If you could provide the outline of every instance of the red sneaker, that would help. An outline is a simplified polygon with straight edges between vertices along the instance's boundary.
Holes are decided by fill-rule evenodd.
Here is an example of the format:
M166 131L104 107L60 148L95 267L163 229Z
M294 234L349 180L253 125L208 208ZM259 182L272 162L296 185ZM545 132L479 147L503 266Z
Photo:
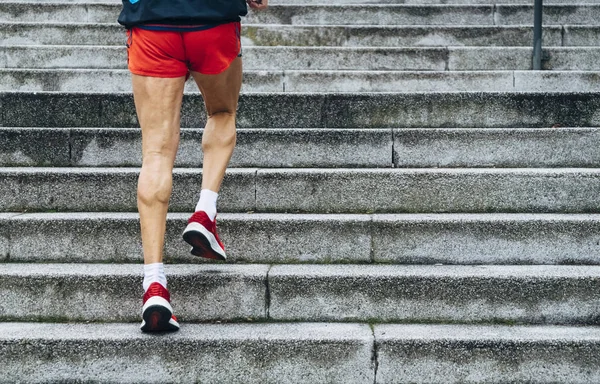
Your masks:
M142 316L143 320L140 328L144 332L177 331L180 327L175 316L173 314L173 310L170 304L170 295L167 289L163 287L159 282L153 282L144 295L143 302Z
M193 214L189 220L186 228L183 233L183 239L192 246L191 254L210 259L222 260L226 260L226 255L224 247L218 236L216 226L216 218L212 222L204 211L198 211Z

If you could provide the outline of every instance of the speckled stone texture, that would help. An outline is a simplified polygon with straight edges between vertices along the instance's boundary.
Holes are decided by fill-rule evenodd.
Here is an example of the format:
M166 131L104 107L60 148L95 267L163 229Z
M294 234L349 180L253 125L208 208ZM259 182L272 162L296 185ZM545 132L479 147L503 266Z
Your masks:
M61 129L50 129L24 128L22 129L0 128L0 166L53 166L57 167L70 165L69 131Z
M304 262L327 263L352 262L366 263L371 261L371 217L366 215L307 215L269 214L219 214L218 219L219 236L226 246L228 261L253 263ZM10 214L4 215L0 232L5 233L2 249L7 253L9 248L8 235L9 228L13 234L10 245L11 261L25 262L141 262L142 256L138 215L134 213L47 213L43 214L23 214L9 221ZM164 257L167 263L202 263L208 260L190 255L190 247L182 239L182 233L190 214L173 213L168 216L166 241Z
M557 124L567 127L592 127L600 125L600 97L595 93L426 93L400 94L312 94L259 93L241 95L238 111L238 128L360 128L403 127L411 128L438 127L472 128L551 127ZM30 127L138 127L131 94L0 93L0 105L3 109L1 126ZM187 94L184 98L182 113L182 127L203 127L205 122L201 96Z
M351 215L257 214L222 214L218 215L219 235L225 244L229 262L270 263L366 263L370 262L412 264L587 264L600 265L600 255L597 244L600 240L599 215L537 214L423 214ZM4 214L2 221L4 255L10 250L11 261L24 262L141 262L138 215L134 213L43 213L39 214ZM190 255L188 246L180 237L189 217L188 213L171 213L168 218L165 252L165 261L170 262L200 263L207 260ZM13 233L9 247L9 232Z
M518 212L525 213L558 212L563 213L588 212L598 212L598 205L595 196L600 195L600 170L594 169L475 169L422 169L390 170L306 169L258 170L256 201L258 211L267 212L295 211L329 213L405 212L410 213L441 213L456 212L465 213Z
M600 146L600 133L597 129L589 128L503 129L418 129L394 129L394 164L399 167L598 167L600 163L600 152L594 149Z
M106 383L212 383L234 384L338 383L343 384L373 383L375 367L373 356L373 335L368 325L352 324L256 324L184 325L179 333L164 335L143 335L134 324L88 325L3 323L0 335L0 382L30 382L86 381L91 380Z
M33 320L54 321L141 321L143 269L141 265L107 264L18 264L5 264L0 271L0 319L29 321ZM231 320L248 319L258 320L266 318L266 281L268 266L256 264L252 265L170 265L166 267L172 303L176 315L184 321Z
M240 129L237 133L237 144L229 166L236 167L390 167L392 162L392 137L390 129L372 130L322 129L309 130L293 129ZM139 129L75 129L71 131L72 143L71 154L73 164L79 166L141 166L141 133ZM202 129L182 129L180 145L176 161L176 167L200 167L202 163L202 152L201 147Z
M600 266L422 266L412 265L395 266L387 265L274 265L269 272L270 305L269 316L277 320L344 321L354 320L376 322L400 321L405 322L514 322L554 324L597 324L600 307Z
M9 255L10 241L10 219L17 215L13 213L0 213L0 261L5 261Z
M9 211L82 211L86 212L101 211L124 211L129 212L137 210L136 193L139 169L125 168L2 168L0 172L0 176L4 181L0 186L0 196L4 196L0 202L0 210ZM221 208L225 211L249 211L254 209L255 195L255 170L246 168L227 171L220 195ZM201 169L189 169L179 168L173 172L173 191L169 208L174 211L191 212L194 208L199 196L201 181Z
M374 215L372 237L374 262L386 263L429 264L439 263L446 264L600 264L600 216L587 214L583 215L553 214L459 214L413 215Z
M597 360L600 349L600 333L597 327L562 327L558 326L540 327L533 326L519 327L443 325L375 325L375 334L378 366L376 382L381 384L420 383L476 384L501 383L592 383L600 381L600 370Z

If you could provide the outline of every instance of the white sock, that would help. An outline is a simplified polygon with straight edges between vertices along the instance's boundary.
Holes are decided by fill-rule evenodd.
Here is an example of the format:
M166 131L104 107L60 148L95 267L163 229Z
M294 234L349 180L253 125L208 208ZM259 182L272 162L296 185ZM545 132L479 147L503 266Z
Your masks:
M143 285L144 291L147 291L149 287L152 283L156 282L160 283L163 287L167 288L167 281L166 276L164 270L164 263L155 263L151 264L144 264L144 276Z
M217 213L216 203L217 204L218 193L212 191L207 189L203 189L200 194L200 198L196 207L194 211L204 211L212 222L215 218Z

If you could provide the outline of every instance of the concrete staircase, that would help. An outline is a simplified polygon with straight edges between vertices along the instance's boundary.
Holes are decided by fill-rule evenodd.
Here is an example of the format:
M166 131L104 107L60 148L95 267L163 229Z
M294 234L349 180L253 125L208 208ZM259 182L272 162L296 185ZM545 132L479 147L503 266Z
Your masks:
M192 256L180 236L197 196L201 178L202 101L189 83L182 110L182 141L177 163L165 255L174 308L183 325L179 334L145 335L139 331L142 271L135 189L142 151L126 65L123 30L115 22L121 3L91 0L55 2L0 2L0 291L0 382L257 383L600 383L600 149L600 11L600 2L545 1L545 72L530 71L533 3L522 0L454 0L452 5L443 0L339 0L335 2L276 0L267 12L249 15L244 24L245 84L240 103L238 144L220 198L220 231L232 262L207 264Z

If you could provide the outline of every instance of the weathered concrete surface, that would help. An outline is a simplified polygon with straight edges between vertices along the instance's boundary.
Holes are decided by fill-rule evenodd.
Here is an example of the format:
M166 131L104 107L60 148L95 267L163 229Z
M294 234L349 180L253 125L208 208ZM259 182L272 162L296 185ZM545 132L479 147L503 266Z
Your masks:
M429 128L437 127L474 128L551 127L557 125L568 127L594 127L600 125L600 98L597 92L550 93L498 92L472 93L425 93L395 94L361 93L357 95L329 93L325 94L309 94L263 93L245 94L240 97L237 126L241 128L382 128L398 127ZM19 127L138 127L132 95L128 94L35 93L3 92L0 96L1 117L0 126ZM201 96L185 94L182 111L182 127L203 127L206 119Z
M219 214L219 234L225 245L229 262L266 263L369 263L372 259L377 263L430 264L600 264L599 233L599 215L543 214L424 214L366 215L238 214ZM142 256L139 235L139 222L137 213L45 213L41 214L24 214L9 220L13 214L1 215L4 255L9 251L9 230L13 235L10 240L10 260L21 262L141 262ZM207 261L190 255L189 246L180 238L190 214L173 213L168 215L165 255L166 262L198 263Z
M40 129L34 128L12 129L4 129L0 128L0 166L66 166L70 165L69 131L62 129Z
M269 272L269 290L270 294L269 317L276 320L345 321L354 320L376 322L400 321L406 322L509 322L555 324L598 324L600 305L600 266L493 266L339 265L274 265Z
M242 29L242 45L247 46L276 46L280 45L295 46L363 46L367 47L382 46L396 47L404 46L530 46L533 38L533 27L523 26L393 26L386 25L370 26L360 26L354 25L342 26L266 25L245 23ZM26 23L0 23L0 45L70 45L125 46L126 36L122 26L117 24L45 23ZM562 26L546 26L543 33L544 44L548 46L562 46Z
M0 69L0 91L41 92L84 92L111 93L132 92L131 75L129 71L125 69L29 69L11 68L13 69ZM284 76L282 71L245 71L242 88L242 92L279 92L284 91ZM196 84L193 80L188 80L185 85L185 93L200 93Z
M6 261L10 254L10 229L11 231L10 223L10 219L18 215L14 213L0 213L0 261Z
M304 212L336 213L398 212L415 213L471 212L475 213L498 212L528 212L587 213L598 212L598 205L595 198L600 192L600 170L579 168L575 169L427 169L363 170L333 169L329 170L305 169L259 170L257 176L256 205L259 212L299 211Z
M549 25L572 24L589 24L593 25L598 24L598 18L600 15L600 8L597 3L593 4L564 3L562 4L545 4L543 11L543 23ZM495 9L495 24L502 25L531 25L534 11L533 3L525 5L521 4L497 5Z
M392 92L396 93L427 92L505 92L515 91L528 92L598 92L600 88L599 71L514 71L510 70L494 71L334 71L314 70L312 71L245 71L242 92L310 92L319 93L342 92ZM131 80L128 70L38 69L0 69L0 91L40 92L38 91L99 93L114 92L131 92ZM199 93L194 81L187 81L185 88L186 93Z
M143 265L119 264L21 264L12 263L3 265L0 271L0 319L27 321L40 320L49 322L58 321L136 321L141 320ZM241 319L264 319L266 315L266 280L268 265L168 265L165 270L169 277L168 284L175 314L184 321L230 320Z
M445 48L435 47L292 47L285 46L269 47L250 46L243 49L244 63L248 68L259 68L263 70L308 70L313 69L332 70L445 70L448 53ZM89 69L127 69L126 47L113 46L37 46L24 45L20 46L0 46L0 55L6 58L0 64L0 68L29 68L52 69L56 68ZM513 69L528 69L521 66ZM481 52L485 56L487 52Z
M596 360L600 350L600 333L596 327L528 326L524 327L441 325L375 325L375 332L378 366L376 383L467 383L471 384L519 382L542 383L592 383L600 380L600 370Z
M229 166L234 167L381 167L390 167L392 163L392 141L391 130L367 130L327 129L302 130L274 129L240 129L237 133L237 144ZM73 129L71 133L72 146L71 151L72 156L71 161L74 166L141 166L141 133L139 129ZM201 144L203 129L182 129L181 134L180 145L176 160L176 167L199 167L202 163Z
M398 167L594 167L600 166L600 151L595 150L600 146L600 130L595 128L508 129L394 129L394 164Z
M0 371L3 381L53 382L60 381L97 381L115 383L164 383L168 382L187 383L286 383L373 383L375 364L372 360L373 335L368 325L358 324L261 324L183 325L180 332L158 336L143 334L132 324L53 324L3 323L0 344L0 357L3 362ZM153 367L151 375L143 374L149 366Z
M1 168L0 177L4 182L0 184L0 196L4 196L0 202L0 210L7 211L81 211L85 212L102 211L136 211L136 197L138 169L116 168L18 168ZM248 168L228 171L220 195L220 203L223 211L246 211L254 209L255 197L255 169ZM190 212L197 201L201 184L201 169L179 168L173 172L173 192L170 203L170 208L175 211Z
M371 262L371 217L367 215L306 215L266 214L218 214L219 237L224 242L229 262L266 263L301 262L324 263L357 262L362 263ZM11 260L21 262L141 262L142 256L138 213L81 213L58 213L24 214L9 222L10 214L0 215L1 248L8 252L9 246L8 229L13 233L10 243ZM166 240L164 257L166 262L199 263L207 261L191 255L189 246L183 241L181 236L190 215L173 213L168 215Z
M408 215L373 215L372 229L373 258L376 263L433 264L592 264L600 264L600 219L599 215L511 214L452 214Z

